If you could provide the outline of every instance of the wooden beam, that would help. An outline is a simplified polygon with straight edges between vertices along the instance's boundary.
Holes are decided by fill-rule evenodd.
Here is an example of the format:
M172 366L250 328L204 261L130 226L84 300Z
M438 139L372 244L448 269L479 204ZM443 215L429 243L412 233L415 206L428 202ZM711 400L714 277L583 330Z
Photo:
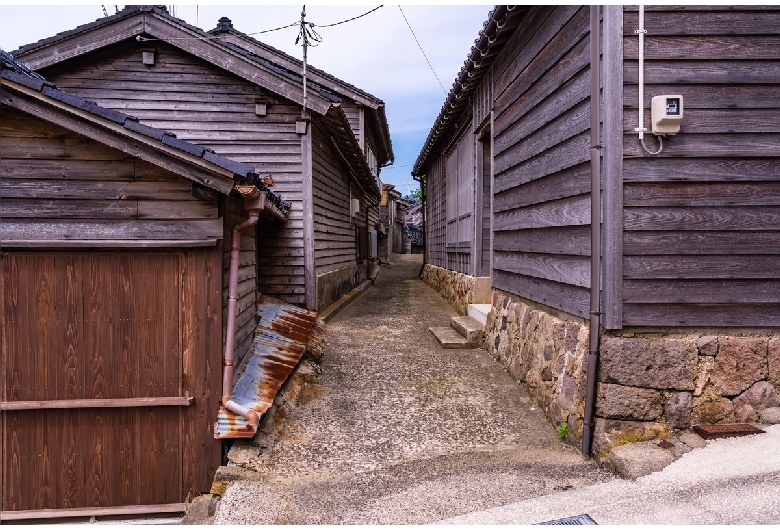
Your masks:
M60 509L33 510L13 511L0 511L0 521L44 519L72 517L110 516L121 515L136 515L162 513L185 513L185 503L173 503L171 504L141 505L133 505L109 507L95 507Z
M82 248L86 247L93 248L187 248L212 247L217 245L217 239L190 240L135 240L105 239L101 240L77 239L60 240L56 239L36 240L4 240L1 245L6 248Z
M313 168L312 157L314 124L310 122L306 133L301 136L301 155L303 186L303 213L304 273L304 284L306 305L307 309L316 310L317 300L316 268L315 257L314 210L313 183Z
M603 96L604 106L602 138L603 152L603 228L602 239L603 243L602 310L604 314L602 325L608 329L622 329L623 265L623 133L622 129L623 97L623 49L622 45L623 25L623 6L605 6L603 18L603 57L602 64Z
M140 35L143 31L143 19L139 17L132 17L76 34L56 41L15 56L31 69L38 70L130 38Z
M28 401L0 401L0 410L10 411L53 409L75 409L98 408L124 408L170 406L189 406L193 404L195 397L189 396L181 397L160 397L138 398L94 399L56 400Z

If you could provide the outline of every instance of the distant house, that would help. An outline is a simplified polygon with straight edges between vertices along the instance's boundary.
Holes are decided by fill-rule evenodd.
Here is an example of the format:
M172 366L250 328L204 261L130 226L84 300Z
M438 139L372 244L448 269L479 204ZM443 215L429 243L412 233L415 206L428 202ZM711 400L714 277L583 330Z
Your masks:
M486 332L488 350L519 380L525 382L554 424L567 423L575 441L583 440L583 451L598 456L624 441L653 438L696 424L760 420L764 409L776 406L780 384L780 270L775 266L780 239L780 124L776 118L780 57L768 43L780 39L779 10L773 6L665 6L661 7L497 6L489 17L454 84L413 169L413 174L426 185L427 277L468 284L469 277L490 277L493 289L493 310ZM652 122L679 125L678 135L653 130Z
M379 256L386 261L390 260L393 253L405 253L408 239L405 229L405 223L406 211L408 207L407 201L403 200L400 192L396 191L394 185L387 184L383 184L382 197L380 204L380 221L385 232L380 239L379 252Z
M310 309L323 309L372 274L377 258L370 255L369 234L377 224L380 191L379 170L394 159L382 100L315 68L308 67L307 109L303 110L302 62L235 30L228 19L222 18L216 28L208 33L171 16L163 6L128 6L117 14L20 48L12 54L66 91L135 116L143 124L175 132L177 136L254 167L258 173L271 175L279 192L292 204L289 221L282 226L257 225L257 243L263 246L253 280L261 292Z

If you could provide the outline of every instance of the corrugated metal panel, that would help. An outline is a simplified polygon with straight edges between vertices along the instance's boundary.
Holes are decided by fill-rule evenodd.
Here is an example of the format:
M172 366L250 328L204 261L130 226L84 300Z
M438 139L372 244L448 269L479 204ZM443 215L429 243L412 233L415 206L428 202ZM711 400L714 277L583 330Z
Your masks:
M242 406L255 411L261 416L269 409L279 389L292 372L304 353L310 332L316 318L316 313L272 298L263 296L258 304L258 314L260 321L256 329L252 350L241 365L237 367L234 379L233 401ZM220 407L215 428L215 438L252 438L257 430L250 428L246 419Z

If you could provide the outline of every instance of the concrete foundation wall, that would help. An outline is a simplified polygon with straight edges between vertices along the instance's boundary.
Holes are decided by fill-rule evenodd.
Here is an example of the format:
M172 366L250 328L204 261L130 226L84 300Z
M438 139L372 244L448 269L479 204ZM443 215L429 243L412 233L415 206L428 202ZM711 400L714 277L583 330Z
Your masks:
M601 459L614 447L627 443L670 436L676 431L698 424L748 422L779 423L780 414L780 337L767 333L737 335L692 333L647 333L604 334L601 339L595 434L592 454ZM578 446L581 442L586 380L589 330L584 320L562 314L558 315L497 290L493 296L493 310L489 316L485 333L487 351L518 381L526 384L533 399L555 426L567 423L571 442Z
M339 269L318 275L316 279L317 291L317 310L322 311L367 279L367 268L366 264L357 264L352 266Z
M466 315L468 303L491 303L491 294L490 277L475 277L425 263L421 277L424 282L442 295L445 300L461 315Z

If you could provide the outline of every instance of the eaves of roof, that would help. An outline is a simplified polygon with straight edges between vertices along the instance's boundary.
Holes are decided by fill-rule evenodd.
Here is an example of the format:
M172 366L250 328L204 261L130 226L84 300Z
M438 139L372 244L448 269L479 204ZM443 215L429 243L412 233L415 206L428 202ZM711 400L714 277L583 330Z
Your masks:
M346 115L340 106L334 105L330 111L324 116L319 117L333 144L354 177L366 193L372 194L376 199L380 199L381 193L378 179L372 174L361 148L353 133Z
M508 39L521 23L530 7L521 5L495 6L490 13L458 75L455 80L418 156L411 173L415 178L425 173L429 157L435 153L440 143L451 131L451 127L463 113L468 110L470 97L478 86Z
M276 194L269 190L252 167L217 154L212 150L178 139L175 134L139 123L137 118L112 109L108 109L75 95L64 92L6 52L0 49L0 84L13 90L15 85L26 88L39 101L52 100L74 111L78 112L97 125L108 122L117 126L127 136L141 135L157 145L160 150L179 152L184 160L194 161L205 169L215 166L231 176L236 183L256 185L260 189L266 191L270 203L286 216L289 211L290 203L285 202ZM223 193L229 193L231 187L213 187Z

